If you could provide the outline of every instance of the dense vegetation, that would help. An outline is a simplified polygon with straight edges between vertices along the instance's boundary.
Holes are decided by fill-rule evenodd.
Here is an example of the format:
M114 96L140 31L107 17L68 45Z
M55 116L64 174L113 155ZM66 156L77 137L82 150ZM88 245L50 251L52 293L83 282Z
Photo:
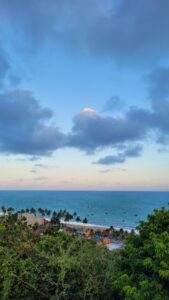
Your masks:
M149 215L146 223L142 221L138 227L140 235L130 235L126 243L124 250L119 253L116 260L116 267L117 273L115 274L113 282L122 298L128 300L147 300L151 299L156 300L165 300L169 299L169 210L162 209L160 210L155 210L153 215Z
M8 216L4 215L0 221L0 299L37 300L49 299L54 300L77 300L85 299L106 300L120 299L131 300L165 300L169 299L169 210L162 209L149 216L147 222L140 222L139 228L140 234L138 235L132 233L128 238L124 249L117 252L109 252L105 247L96 247L94 242L68 235L58 231L54 226L47 229L44 235L40 235L36 225L32 228L28 226L22 221L16 221L16 215L10 210Z

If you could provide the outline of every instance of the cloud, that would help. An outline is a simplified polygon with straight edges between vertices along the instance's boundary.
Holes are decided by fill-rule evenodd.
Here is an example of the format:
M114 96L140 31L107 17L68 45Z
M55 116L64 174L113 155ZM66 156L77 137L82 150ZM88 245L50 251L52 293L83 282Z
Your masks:
M30 171L32 173L36 173L40 172L41 169L48 169L48 165L40 163L37 163L37 165L36 163Z
M118 171L122 172L126 172L126 169L125 168L113 167L114 168L99 170L98 172L102 174L110 173L111 172L118 172L116 171L120 172Z
M120 96L115 96L117 95L113 96L107 100L104 106L103 111L108 112L106 111L111 111L120 110L124 105L120 98L118 97Z
M106 174L111 172L111 169L105 169L103 170L99 170L98 172L102 174Z
M40 1L32 0L0 0L0 14L1 22L0 27L2 46L0 50L0 84L1 90L5 83L17 85L21 82L20 65L30 65L29 59L24 59L34 57L49 46L60 47L71 53L97 57L109 58L119 64L141 65L154 63L159 65L161 58L167 61L169 55L168 22L169 1L144 0L140 2L133 0L112 1L108 0L87 0L83 1L75 0L44 0ZM167 147L169 140L169 67L158 67L151 71L145 78L147 84L150 103L150 108L132 107L119 116L115 116L114 111L121 108L122 104L118 96L112 96L105 105L104 112L112 111L111 116L99 114L91 108L87 108L75 115L73 119L73 127L67 135L52 123L53 113L50 109L42 107L36 98L29 91L21 90L15 90L7 92L1 92L0 97L0 153L7 153L29 155L31 161L39 159L42 155L51 155L55 150L67 147L72 147L90 154L106 148L116 150L120 155L111 155L100 160L105 163L119 163L124 162L126 158L134 156L131 149L125 154L126 145L133 147L137 142L144 141L150 136L158 143ZM17 66L17 73L14 72L14 61Z
M35 169L31 169L30 172L33 173L37 173L37 170Z
M168 38L168 19L169 1L164 1L160 2L157 0L152 0L148 1L144 0L139 3L134 0L129 0L127 1L123 0L118 2L118 4L113 6L111 11L110 11L105 15L100 17L91 32L89 41L92 42L90 46L94 51L104 55L108 55L114 59L121 63L133 63L138 64L156 62L156 60L162 57L168 57L168 49L169 43Z
M73 120L74 124L71 132L68 136L67 146L72 147L78 148L87 152L88 153L92 153L100 148L109 147L115 147L117 148L123 144L130 142L140 141L140 140L144 139L150 126L151 118L151 113L143 109L131 108L128 112L121 117L113 117L115 116L108 117L102 116L94 112L89 112L83 111L79 113L75 116Z
M144 77L145 82L147 83L148 89L148 94L150 99L154 101L154 100L156 101L167 100L169 95L169 67L159 67L154 69L148 74L148 75Z
M125 158L130 157L137 157L141 155L142 150L142 146L138 145L134 146L131 146L127 147L123 154Z
M36 181L43 181L48 179L48 177L42 176L41 177L37 177L33 179Z
M105 158L101 158L96 162L94 162L94 164L98 164L107 165L116 164L125 162L125 158L124 156L120 154L121 155L110 155L103 157Z
M13 88L19 85L22 80L23 74L21 75L18 71L19 67L17 65L17 71L13 69L12 59L11 59L9 51L5 50L4 49L3 41L2 42L0 38L0 41L2 45L1 47L0 45L0 88L1 90L7 87L13 87ZM0 25L0 29L1 31L1 27Z
M100 159L99 163L105 164L116 163L121 163L125 161L127 157L133 157L142 150L134 145L150 137L158 143L166 146L169 142L169 101L165 100L162 105L152 105L151 109L146 109L135 107L130 108L120 116L107 116L101 115L91 108L87 108L74 116L72 128L69 133L65 133L52 123L54 113L50 109L41 107L38 101L30 92L22 90L15 90L13 91L0 94L0 152L10 154L19 154L31 156L31 160L36 161L40 156L47 155L51 155L55 150L67 147L79 149L89 154L93 154L97 151L107 148L115 150L121 155L112 155ZM42 167L42 164L37 164L38 167Z
M22 90L17 90L1 94L0 95L0 152L20 154L26 154L36 156L45 155L49 155L55 150L63 146L64 140L64 135L60 132L58 128L50 124L53 116L53 112L47 108L42 108L39 103L30 92Z
M0 48L0 86L1 88L4 84L9 72L10 72L10 65L7 57L7 53L4 53L6 52L1 49L3 48Z
M137 142L144 141L148 138L151 138L160 144L169 144L169 101L165 100L161 101L151 101L151 107L148 109L136 107L131 107L125 112L119 116L112 115L108 116L101 115L94 111L87 111L85 110L77 114L73 119L73 126L71 131L67 137L67 146L77 148L84 151L89 154L91 154L98 150L111 147L118 150L120 148L130 144L134 144ZM114 157L112 159L121 161L123 159Z
M111 165L122 163L124 163L125 162L127 158L132 157L137 157L141 155L142 147L139 145L135 145L137 146L131 146L127 147L125 151L122 152L117 155L109 155L99 159L96 163L95 161L94 164Z
M36 168L42 168L47 169L48 167L48 165L40 163L38 163L33 166Z
M59 45L65 48L86 54L106 56L120 63L135 64L139 64L155 62L162 57L164 58L168 57L169 40L168 37L168 20L169 2L156 0L142 0L139 4L136 0L121 1L99 0L88 0L84 1L74 0L45 0L41 1L31 0L27 1L19 0L0 0L1 29L8 30L15 36L15 42L19 44L22 51L22 53L27 51L34 52L49 44ZM17 32L17 37L14 33Z
M156 129L157 138L157 142L161 144L168 144L169 140L169 117L168 119L169 111L169 67L165 66L167 67L158 67L153 69L150 73L145 76L144 75L144 80L147 85L147 90L152 110L152 127L155 131Z

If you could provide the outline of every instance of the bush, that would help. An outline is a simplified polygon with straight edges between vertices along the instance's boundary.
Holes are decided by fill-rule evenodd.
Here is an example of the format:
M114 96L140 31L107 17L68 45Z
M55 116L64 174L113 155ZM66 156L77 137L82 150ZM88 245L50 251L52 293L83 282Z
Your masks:
M149 215L147 222L140 222L138 229L140 233L139 235L135 234L130 234L124 249L119 254L116 260L116 268L117 272L114 278L114 286L116 286L118 293L122 298L132 300L132 299L147 300L151 299L158 300L165 300L169 299L169 210L162 209L160 210L155 210L153 215Z
M104 248L97 248L94 242L64 234L55 230L48 229L49 233L42 236L37 236L32 228L28 227L25 223L19 222L14 222L13 217L11 216L7 219L1 220L0 225L0 299L9 299L13 300L17 299L32 300L58 299L62 300L71 299L77 300L84 299L96 299L100 300L107 299L113 299L113 289L111 276L113 259L112 254Z

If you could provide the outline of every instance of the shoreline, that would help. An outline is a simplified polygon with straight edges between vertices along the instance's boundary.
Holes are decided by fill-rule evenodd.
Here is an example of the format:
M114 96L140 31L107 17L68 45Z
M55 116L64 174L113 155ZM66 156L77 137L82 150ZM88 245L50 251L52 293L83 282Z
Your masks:
M86 223L74 221L64 221L62 218L60 221L60 224L67 225L71 227L71 228L78 229L83 227L84 228L89 228L91 229L103 231L107 229L110 229L111 226L105 225L96 224L92 223ZM123 230L128 232L129 234L133 229L135 232L139 232L135 228L118 226L114 226L112 227L116 230L124 229ZM52 219L45 216L44 218L46 221L50 221ZM4 213L0 211L0 216L3 215L4 215ZM8 215L8 213L5 213L5 215Z
M103 231L107 229L110 229L110 226L105 225L101 225L97 224L87 223L72 221L67 221L61 220L60 223L64 225L66 225L70 227L75 229L79 229L83 227L84 228L89 228L91 229ZM125 227L114 226L112 227L116 230L124 229L123 230L128 232L129 234L133 229L135 232L139 232L137 230L133 228Z

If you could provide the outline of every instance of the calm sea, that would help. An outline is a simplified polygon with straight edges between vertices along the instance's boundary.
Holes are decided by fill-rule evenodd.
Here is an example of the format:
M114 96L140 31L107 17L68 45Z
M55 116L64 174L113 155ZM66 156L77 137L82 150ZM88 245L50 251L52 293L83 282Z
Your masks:
M152 213L154 208L168 207L169 199L169 192L114 192L68 191L0 191L0 206L4 205L7 207L13 206L12 207L18 210L24 208L32 208L30 207L38 208L40 207L55 210L66 209L71 213L75 211L82 217L87 217L90 223L105 225L111 225L129 228L133 228L137 225L139 220L144 219L148 213Z

